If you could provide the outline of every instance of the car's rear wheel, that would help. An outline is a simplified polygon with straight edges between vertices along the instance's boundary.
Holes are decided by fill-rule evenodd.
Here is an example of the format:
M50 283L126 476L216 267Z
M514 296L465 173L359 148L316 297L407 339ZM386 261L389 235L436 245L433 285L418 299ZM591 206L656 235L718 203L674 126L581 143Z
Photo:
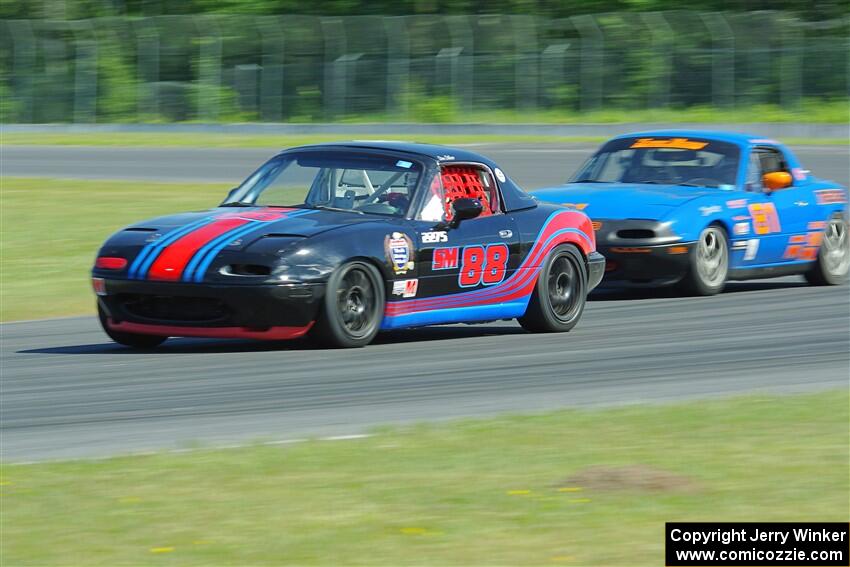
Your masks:
M316 323L311 332L311 337L324 345L336 348L361 347L370 343L378 332L385 308L385 299L381 275L375 267L363 262L353 261L343 265L334 272L329 279L320 314Z
M840 214L836 214L827 222L815 264L805 275L808 282L815 285L838 285L846 280L850 266L850 236L848 236L848 223Z
M167 336L150 335L115 331L110 328L108 324L108 317L101 306L98 303L98 315L99 321L105 333L115 342L130 347L142 349L150 349L155 347L167 340Z
M560 245L551 252L540 272L525 315L517 319L522 327L533 332L565 332L571 330L578 322L585 307L587 292L587 276L584 259L579 251L573 245Z
M724 289L728 275L729 263L729 249L727 235L721 226L712 225L705 228L701 233L699 239L690 255L688 272L681 282L681 287L686 293L703 296L715 295Z

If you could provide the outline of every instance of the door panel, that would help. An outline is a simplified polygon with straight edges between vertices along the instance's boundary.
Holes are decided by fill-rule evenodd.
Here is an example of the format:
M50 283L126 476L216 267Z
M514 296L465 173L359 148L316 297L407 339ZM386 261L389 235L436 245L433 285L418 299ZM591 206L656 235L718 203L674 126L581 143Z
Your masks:
M520 250L518 230L512 216L500 214L464 221L456 228L443 231L432 231L433 223L422 223L417 229L420 247L417 254L417 264L420 269L419 298L424 298L464 292L498 284L511 275L518 267Z

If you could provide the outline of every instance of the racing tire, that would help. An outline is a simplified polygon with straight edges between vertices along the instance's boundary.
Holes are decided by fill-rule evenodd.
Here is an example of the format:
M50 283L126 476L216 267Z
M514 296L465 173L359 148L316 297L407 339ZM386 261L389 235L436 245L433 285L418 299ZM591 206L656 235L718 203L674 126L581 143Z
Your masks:
M98 316L101 326L106 334L115 342L122 345L139 349L152 349L164 342L168 338L167 336L151 335L115 331L109 328L107 321L108 317L101 306L98 303Z
M532 332L568 332L579 322L585 306L587 293L587 271L584 258L574 245L564 244L557 247L549 254L538 276L526 313L517 320L523 328Z
M370 343L379 331L385 308L385 296L380 272L370 264L358 261L352 261L343 265L333 272L328 281L325 294L316 323L311 330L310 337L322 345L333 348L343 348L362 347Z
M689 256L689 266L686 274L680 283L680 289L688 295L707 296L715 295L723 291L726 284L729 267L729 247L727 234L723 228L717 225L709 225L702 231L696 244Z
M850 265L850 235L848 235L848 222L839 214L835 214L827 223L819 249L817 258L811 269L804 274L807 281L813 285L838 285L846 281Z

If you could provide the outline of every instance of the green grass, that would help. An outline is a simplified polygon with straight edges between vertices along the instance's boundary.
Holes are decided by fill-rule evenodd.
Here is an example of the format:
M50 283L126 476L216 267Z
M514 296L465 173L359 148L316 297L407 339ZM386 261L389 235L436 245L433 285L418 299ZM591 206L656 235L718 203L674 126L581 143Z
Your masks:
M316 143L342 141L354 139L386 139L448 145L495 143L603 142L605 137L581 137L490 135L483 136L465 135L436 136L432 135L358 135L344 134L288 135L260 134L250 135L218 133L98 132L94 133L15 133L2 135L2 145L67 145L90 146L203 147L246 148L254 147L267 148L283 148Z
M846 123L850 117L850 107L847 100L824 101L806 100L797 109L791 109L773 104L754 105L728 109L712 106L695 106L686 108L628 109L604 109L586 112L555 110L518 111L514 110L465 112L457 116L466 122L503 123L597 124L636 123L702 123L711 124L722 123L737 124L789 122L816 123Z
M848 391L844 390L821 394L780 397L754 396L730 400L585 411L576 410L385 430L368 439L173 453L105 460L6 466L2 470L2 565L205 565L316 564L339 565L663 565L663 530L665 521L848 521ZM605 489L567 479L590 467L639 467L672 473L690 486L684 491L664 482L655 490L609 486Z
M215 133L94 132L94 133L4 133L0 142L5 145L54 145L99 146L164 147L258 148L285 148L308 144L356 139L387 139L446 145L461 145L503 143L527 144L534 143L602 143L608 138L595 136L577 137L520 135L447 135L443 136L394 134L388 135L319 134L315 135L284 135L262 134L251 135ZM850 143L845 139L823 138L783 138L783 142L794 145L842 145Z
M91 292L89 272L100 244L113 232L124 226L154 216L182 211L203 209L219 204L229 188L226 184L208 185L167 184L140 182L0 178L0 289L2 296L0 303L0 320L4 321L87 313L94 312L94 297Z

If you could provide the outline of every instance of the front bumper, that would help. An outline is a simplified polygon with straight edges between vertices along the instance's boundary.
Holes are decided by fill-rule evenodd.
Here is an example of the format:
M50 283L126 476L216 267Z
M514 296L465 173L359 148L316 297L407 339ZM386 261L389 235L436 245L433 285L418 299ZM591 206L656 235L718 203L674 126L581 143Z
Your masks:
M108 326L116 331L167 336L229 337L278 339L299 336L307 332L315 320L325 289L323 284L214 285L105 279L103 294L98 294L98 301Z
M690 264L690 254L695 244L694 242L682 243L642 246L637 245L621 246L599 247L599 251L606 257L607 261L605 268L605 282L624 281L635 283L666 282L675 282L682 278L688 271Z
M598 252L591 252L588 257L588 292L591 291L598 286L604 274L606 266L606 257Z

